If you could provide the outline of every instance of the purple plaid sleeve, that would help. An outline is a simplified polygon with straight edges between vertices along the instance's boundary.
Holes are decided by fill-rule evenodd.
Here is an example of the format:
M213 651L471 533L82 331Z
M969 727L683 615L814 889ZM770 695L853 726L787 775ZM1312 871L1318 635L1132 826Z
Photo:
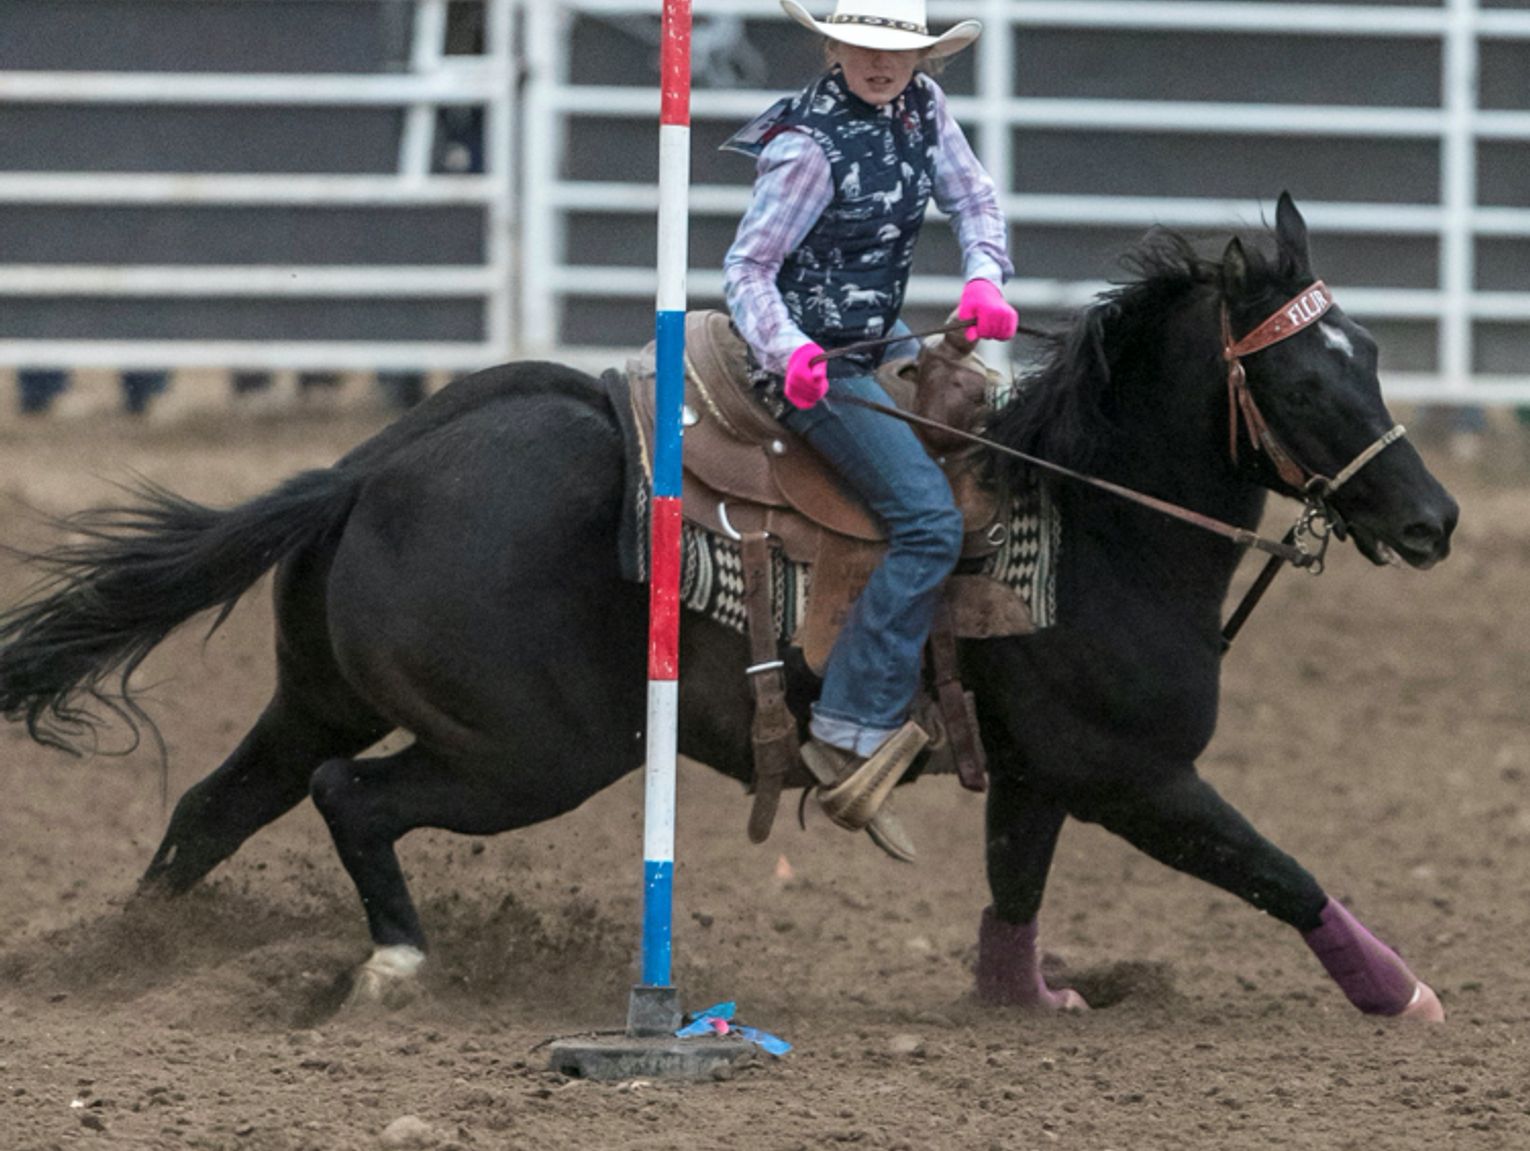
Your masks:
M785 258L803 241L832 199L829 164L820 146L801 132L785 131L771 139L759 156L751 203L724 261L724 282L728 308L740 332L764 368L783 374L792 351L809 339L792 321L775 283Z
M925 78L933 94L939 146L936 154L934 197L937 206L950 217L962 252L964 279L984 278L1001 285L1014 270L1008 254L1007 229L993 181L976 157L960 127L952 117L943 91L937 85Z

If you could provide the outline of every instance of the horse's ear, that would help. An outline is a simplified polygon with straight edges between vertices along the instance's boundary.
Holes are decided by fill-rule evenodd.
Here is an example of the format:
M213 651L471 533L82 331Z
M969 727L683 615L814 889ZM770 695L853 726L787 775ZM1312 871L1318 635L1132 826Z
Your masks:
M1283 260L1289 261L1292 271L1301 278L1308 279L1312 277L1307 227L1289 192L1283 191L1278 199L1276 213L1276 238Z
M1230 300L1238 300L1245 296L1249 274L1248 259L1241 242L1237 237L1233 237L1229 242L1224 252L1221 264L1221 276L1223 295Z

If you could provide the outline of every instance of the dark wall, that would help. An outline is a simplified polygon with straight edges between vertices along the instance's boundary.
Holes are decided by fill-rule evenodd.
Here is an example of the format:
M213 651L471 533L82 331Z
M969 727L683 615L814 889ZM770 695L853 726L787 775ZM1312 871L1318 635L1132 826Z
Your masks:
M344 0L69 0L5 0L0 5L0 70L196 72L226 73L313 72L365 73L407 59L407 24L403 5L385 0L370 4Z
M23 264L308 265L470 265L480 260L483 249L483 212L474 206L301 207L129 205L125 206L23 205L0 205L0 262Z
M98 172L291 173L384 174L397 170L401 113L392 109L308 107L215 107L21 104L0 107L0 140L8 141L0 156L0 171Z

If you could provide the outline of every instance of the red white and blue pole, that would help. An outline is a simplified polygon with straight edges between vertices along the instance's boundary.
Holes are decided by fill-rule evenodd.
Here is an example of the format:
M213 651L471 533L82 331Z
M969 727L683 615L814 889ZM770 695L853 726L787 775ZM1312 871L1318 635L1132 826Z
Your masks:
M656 407L651 526L649 677L646 751L642 981L647 988L668 988L671 984L672 924L678 706L678 649L681 548L682 419L684 396L684 322L687 299L691 3L687 0L664 0L662 23L658 243Z

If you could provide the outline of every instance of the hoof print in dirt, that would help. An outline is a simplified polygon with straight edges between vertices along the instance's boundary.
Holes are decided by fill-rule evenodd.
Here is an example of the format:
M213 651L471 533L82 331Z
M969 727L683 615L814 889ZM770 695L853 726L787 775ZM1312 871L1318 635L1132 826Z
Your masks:
M1067 981L1083 998L1092 1009L1106 1009L1125 1004L1154 1007L1168 1005L1181 998L1174 982L1172 967L1167 963L1151 961L1126 961L1070 972Z

